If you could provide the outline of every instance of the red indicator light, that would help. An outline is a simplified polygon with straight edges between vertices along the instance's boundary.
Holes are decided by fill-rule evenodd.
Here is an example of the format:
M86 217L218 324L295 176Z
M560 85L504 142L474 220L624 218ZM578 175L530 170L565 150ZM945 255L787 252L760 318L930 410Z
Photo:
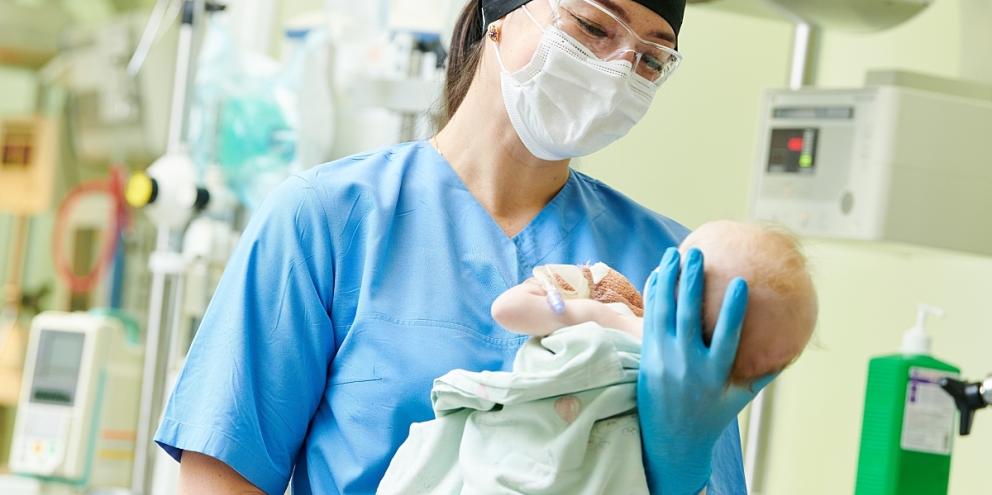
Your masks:
M804 145L804 139L801 137L793 137L788 140L787 147L789 151L796 152L802 152Z

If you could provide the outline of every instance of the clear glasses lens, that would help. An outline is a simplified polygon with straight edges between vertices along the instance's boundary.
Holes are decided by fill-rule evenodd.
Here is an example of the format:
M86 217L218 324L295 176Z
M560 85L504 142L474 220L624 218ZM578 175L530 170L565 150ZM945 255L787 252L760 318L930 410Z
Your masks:
M561 0L557 2L556 26L581 43L597 57L605 61L627 59L632 63L637 74L653 83L660 84L672 73L681 61L681 55L673 49L663 45L645 41L638 36L624 23L613 15L603 6L590 0Z

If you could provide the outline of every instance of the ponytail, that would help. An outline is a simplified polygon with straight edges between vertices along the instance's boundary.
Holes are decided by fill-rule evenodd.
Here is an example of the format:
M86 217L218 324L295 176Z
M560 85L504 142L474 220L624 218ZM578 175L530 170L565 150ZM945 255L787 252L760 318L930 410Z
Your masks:
M485 28L483 22L480 0L469 0L462 11L455 26L449 51L443 99L444 106L441 113L441 127L447 123L458 109L465 97L475 76L483 53Z

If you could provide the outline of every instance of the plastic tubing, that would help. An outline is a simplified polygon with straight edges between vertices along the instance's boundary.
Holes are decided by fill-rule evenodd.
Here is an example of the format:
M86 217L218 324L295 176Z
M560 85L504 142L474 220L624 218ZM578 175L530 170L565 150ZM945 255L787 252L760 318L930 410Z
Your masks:
M52 242L52 254L57 275L69 288L71 292L76 294L90 292L96 287L107 268L113 261L122 232L127 228L128 219L126 204L123 193L124 173L119 167L112 167L108 181L91 181L83 183L70 190L59 206L54 226ZM109 196L112 204L109 215L108 229L104 233L100 253L93 268L88 273L80 275L75 272L64 254L64 237L70 215L81 198L91 194L105 194Z

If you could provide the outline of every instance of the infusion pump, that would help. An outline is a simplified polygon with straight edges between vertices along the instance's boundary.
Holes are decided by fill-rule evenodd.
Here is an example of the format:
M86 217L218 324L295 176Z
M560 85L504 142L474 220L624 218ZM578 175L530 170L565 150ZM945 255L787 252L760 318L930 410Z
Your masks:
M85 313L46 312L39 315L32 322L10 457L10 468L14 473L79 486L102 488L129 487L137 421L142 351L126 338L125 331L118 319Z
M751 213L753 219L780 223L805 236L898 242L992 255L992 153L988 152L992 133L992 98L968 97L896 86L881 85L849 90L768 90L762 109Z

